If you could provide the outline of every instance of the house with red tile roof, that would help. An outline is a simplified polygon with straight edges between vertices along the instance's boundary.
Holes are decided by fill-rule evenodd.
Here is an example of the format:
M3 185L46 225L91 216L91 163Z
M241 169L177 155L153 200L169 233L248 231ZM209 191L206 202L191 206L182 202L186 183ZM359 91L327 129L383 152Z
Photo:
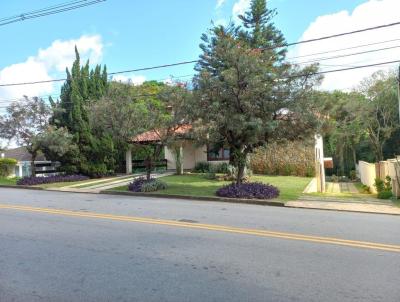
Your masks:
M197 163L202 162L208 162L212 164L217 164L229 161L230 154L229 149L223 148L216 150L214 150L205 145L200 146L192 139L190 139L188 135L192 129L192 125L182 125L170 130L176 136L181 136L180 150L183 160L183 170L193 170ZM153 130L145 132L133 138L130 142L133 144L155 144L162 143L162 138L165 137L167 130L161 129L163 130ZM176 170L176 162L174 154L170 147L163 145L165 158L168 170ZM132 151L130 148L126 153L126 173L128 174L132 173Z

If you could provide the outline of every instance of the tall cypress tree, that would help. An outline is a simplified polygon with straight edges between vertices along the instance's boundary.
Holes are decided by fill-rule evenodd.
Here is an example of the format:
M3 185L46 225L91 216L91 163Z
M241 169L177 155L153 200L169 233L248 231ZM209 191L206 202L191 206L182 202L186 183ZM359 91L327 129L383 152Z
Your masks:
M93 70L90 69L88 60L84 66L80 66L80 57L77 49L75 46L75 53L76 57L70 72L68 68L66 69L67 79L61 89L60 101L58 105L59 110L56 111L52 122L59 127L66 127L74 137L74 141L79 147L79 154L74 154L73 158L64 158L60 160L69 172L77 172L95 176L99 176L114 168L113 160L109 157L113 152L113 147L112 140L98 133L93 132L90 125L87 110L88 101L96 101L106 93L107 81L106 66L101 74L101 66L97 65Z

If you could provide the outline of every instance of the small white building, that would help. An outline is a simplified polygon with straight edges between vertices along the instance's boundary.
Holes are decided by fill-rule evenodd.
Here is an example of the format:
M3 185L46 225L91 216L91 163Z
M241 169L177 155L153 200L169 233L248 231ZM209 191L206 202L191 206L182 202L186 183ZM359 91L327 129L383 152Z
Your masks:
M1 152L1 158L11 158L17 160L17 165L15 166L15 170L10 177L20 177L31 176L31 161L32 157L31 156L25 147L18 147L18 148L6 150ZM54 175L56 172L56 165L50 161L46 160L45 156L41 153L39 153L34 163L37 176L43 176Z

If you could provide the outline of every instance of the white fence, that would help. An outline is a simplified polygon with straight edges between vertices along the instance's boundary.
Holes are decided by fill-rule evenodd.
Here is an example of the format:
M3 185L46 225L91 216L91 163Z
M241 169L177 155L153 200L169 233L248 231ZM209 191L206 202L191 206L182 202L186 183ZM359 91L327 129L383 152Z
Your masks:
M376 193L376 188L375 190L374 184L376 176L376 165L363 161L359 161L359 171L361 182L365 185L369 186L371 191L371 192Z
M384 180L386 176L390 176L392 180L392 189L395 196L400 196L400 188L398 184L398 177L400 177L400 166L396 159L388 159L390 160L380 162L375 164L370 163L363 161L359 161L359 171L361 182L365 185L370 187L371 192L376 193L376 188L374 187L375 179L378 178Z

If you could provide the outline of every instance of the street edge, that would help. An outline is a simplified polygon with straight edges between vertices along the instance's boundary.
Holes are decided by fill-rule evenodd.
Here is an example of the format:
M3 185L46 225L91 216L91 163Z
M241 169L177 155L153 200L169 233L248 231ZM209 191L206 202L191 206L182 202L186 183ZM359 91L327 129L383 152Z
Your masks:
M236 199L232 198L212 197L190 196L179 195L163 194L146 193L134 192L116 191L112 190L108 190L106 191L100 191L99 194L114 195L130 196L149 197L155 198L178 199L185 199L190 200L222 202L235 203L248 204L268 206L285 207L285 202L279 201L260 200L254 199Z
M286 208L301 209L317 210L328 211L344 212L353 213L370 214L387 215L396 216L400 216L400 213L394 213L380 212L362 211L358 210L338 209L321 208L315 207L303 207L299 206L285 205Z
M286 205L285 202L275 201L257 200L237 199L214 197L198 197L178 195L156 194L146 193L132 192L114 191L111 190L107 191L101 191L98 193L90 192L86 192L68 191L68 193L95 194L129 196L146 197L155 198L178 199L184 199L196 201L200 201L221 202L243 204L255 205L270 206L290 208L294 209L315 210L329 211L344 212L353 213L372 214L387 215L396 216L400 216L400 214L396 213L391 213L375 212L354 210L340 209L332 209L313 207L305 207ZM39 187L24 186L8 185L0 185L0 188L24 189L27 190L39 190L53 192L58 192L58 190L51 190Z
M9 188L18 189L35 190L45 190L45 189L41 187L37 187L21 185L0 185L0 188Z

